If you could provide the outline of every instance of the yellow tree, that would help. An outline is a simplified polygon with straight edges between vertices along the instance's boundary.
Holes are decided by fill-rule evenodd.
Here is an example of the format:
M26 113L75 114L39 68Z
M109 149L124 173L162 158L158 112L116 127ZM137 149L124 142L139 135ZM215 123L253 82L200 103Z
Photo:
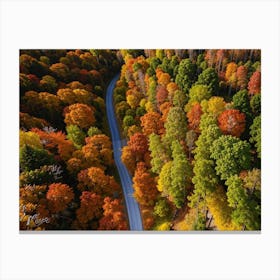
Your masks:
M95 115L94 117L95 110L94 108L87 105L86 104L76 103L65 108L64 112L65 114L65 118L64 120L67 125L76 125L83 129L87 129L92 126L94 125L95 121Z

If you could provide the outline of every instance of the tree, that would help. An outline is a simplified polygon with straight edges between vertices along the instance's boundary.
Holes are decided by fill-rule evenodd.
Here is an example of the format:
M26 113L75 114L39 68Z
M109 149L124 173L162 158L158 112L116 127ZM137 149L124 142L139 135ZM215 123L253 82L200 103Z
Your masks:
M196 72L197 74L196 64L193 64L190 59L184 59L180 62L179 66L175 81L179 88L185 93L187 93L193 83L196 81L197 76Z
M154 78L152 77L150 77L148 81L148 91L147 89L148 103L150 103L152 106L154 110L156 107L156 92L157 84Z
M167 119L164 125L166 132L164 138L164 140L169 146L174 140L183 141L185 138L187 127L187 123L186 116L183 110L179 107L173 107L169 110L168 114Z
M122 119L126 116L125 115L126 110L130 108L128 104L126 103L128 102L122 101L121 102L116 104L115 108L116 114L120 120L124 120Z
M159 113L155 112L149 112L140 118L141 122L141 126L143 130L143 135L144 133L147 137L148 136L153 133L158 134L162 134L164 130L163 121L161 120L161 116Z
M168 196L169 190L170 185L171 187L172 178L171 180L171 175L172 161L167 161L163 166L159 175L159 178L157 187L160 193L161 192L162 192L162 196Z
M158 83L158 84L166 88L166 87L170 82L170 78L171 78L169 74L167 73L163 73L159 76Z
M231 90L232 88L236 88L237 84L237 73L236 75L237 68L237 64L233 62L231 62L227 64L227 66L225 76L227 83L229 86L228 96L229 94L230 96Z
M130 174L133 174L136 168L136 158L135 154L129 146L124 146L122 150L122 152L121 159L123 163L124 163L128 170L129 170Z
M225 109L226 103L222 97L212 96L207 102L202 101L201 104L201 105L203 112L205 112L214 116L215 118L222 113Z
M91 137L95 135L102 134L102 132L99 128L95 127L91 127L89 128L87 133L89 137Z
M250 101L249 96L247 90L240 90L233 96L233 100L232 98L234 108L239 110L240 112L244 113L246 117L245 132L244 134L247 139L248 136L246 135L249 135L249 129L252 123L252 113L250 105Z
M183 108L184 108L184 107L187 102L187 98L186 96L182 91L178 90L176 91L175 92L173 96L173 104L176 108L176 106Z
M172 107L172 104L170 102L167 102L163 103L161 106L160 104L159 111L161 112L162 116L162 118L161 118L164 123L166 122L168 115L169 112Z
M53 72L54 76L60 80L65 81L67 81L69 76L70 71L68 67L65 64L61 63L55 63L50 66L49 69Z
M100 219L99 224L99 230L127 230L128 228L126 218L123 212L123 207L119 199L112 199L108 197L107 196L104 200L103 208L104 212L104 216Z
M177 84L175 82L171 82L166 86L167 92L168 90L168 95L169 99L171 99L172 100L175 93L175 92L179 89Z
M211 97L211 93L208 87L205 85L204 85L197 84L192 86L189 92L189 102L190 104L194 102L199 102L199 103L203 100L207 100Z
M172 200L177 208L181 208L184 204L186 202L187 190L190 186L192 171L191 167L187 159L184 151L182 147L178 141L174 141L172 144L172 154L173 160L171 168L171 185L169 188L169 194Z
M64 120L67 125L76 125L82 129L87 129L92 126L93 126L95 122L95 118L94 114L95 110L91 107L85 104L78 103L68 106L64 109L65 115L65 120Z
M234 108L240 110L238 111L245 113L243 114L246 114L247 121L250 117L251 119L251 114L250 101L247 90L245 89L246 90L241 90L236 93L233 97L232 101L233 101Z
M253 123L251 127L250 128L250 137L251 135L250 142L253 143L255 145L258 156L258 158L261 158L261 116L257 116L253 121Z
M257 195L260 201L261 182L261 170L256 168L253 168L253 169L245 173L248 173L242 179L244 188L248 189L249 191L249 195L251 196L256 192L258 192L258 195Z
M159 174L163 166L166 162L170 160L169 156L167 155L163 144L162 143L159 135L152 133L149 137L149 150L151 153L151 163L152 169L151 167L152 172Z
M250 102L250 106L252 111L255 116L257 116L261 114L261 94L256 94L252 96Z
M197 139L197 135L195 131L191 130L189 130L188 132L187 130L186 137L186 144L188 148L189 156L189 161L191 157L191 153L192 153L195 146L195 142Z
M22 100L22 104L27 108L27 113L28 113L36 117L43 118L50 122L57 124L60 124L61 114L62 106L61 108L61 103L59 99L56 95L48 93L49 92L42 92L38 93L34 91L29 91L25 93L25 95Z
M148 150L148 143L147 138L144 134L140 133L135 133L135 134L131 136L129 141L128 142L128 146L135 155L136 159L137 162L143 159L143 158L145 154Z
M102 217L103 211L103 207L102 209L103 204L103 200L101 196L91 192L85 191L84 191L80 197L80 205L79 209L77 209L76 213L77 219L79 222L87 228L90 221L94 219L99 219Z
M143 226L145 230L147 230L151 229L155 222L155 218L153 214L150 210L151 209L143 209L141 215L142 213Z
M140 205L149 206L153 206L158 195L158 191L156 187L156 183L154 179L148 171L146 167L144 162L139 162L137 165L133 179L134 196Z
M25 171L20 173L20 185L21 187L25 185L38 185L49 184L60 181L62 178L61 174L63 171L59 165L44 165L39 168L28 171Z
M220 175L221 179L224 180L228 179L231 176L237 174L242 170L248 170L250 167L250 162L251 158L250 151L250 146L247 141L243 141L237 138L230 135L221 135L218 139L214 141L210 149L211 155L210 157L216 161L216 171L218 175Z
M229 206L233 208L232 217L233 223L240 227L244 229L253 230L260 230L261 222L261 211L260 206L256 201L252 200L248 194L246 193L246 189L243 188L241 178L236 175L233 175L227 179L226 184L228 188L227 194Z
M225 76L226 80L230 83L231 79L234 74L236 74L237 68L237 64L233 62L231 62L227 64L226 72Z
M90 92L84 89L79 88L75 89L66 88L64 89L60 89L57 91L57 95L60 99L65 105L71 105L77 103L91 105L93 101L93 94Z
M128 115L124 117L123 122L124 127L129 127L135 124L135 121L133 116L129 115Z
M247 68L244 66L242 65L238 67L236 73L237 81L237 85L241 90L246 89L248 83L247 74Z
M255 71L252 75L248 84L248 88L249 94L253 95L256 94L261 93L261 72L259 71Z
M96 167L90 167L90 168L80 171L78 175L78 179L79 183L78 186L77 186L79 190L84 191L90 191L100 195L104 197L105 196L112 196L119 188L119 186L112 177L105 175L104 171L100 168Z
M196 83L198 85L205 85L208 87L209 91L210 94L212 95L216 94L216 93L218 89L218 84L219 80L218 76L216 72L212 67L205 69L198 77L198 79Z
M228 109L230 110L226 110L219 115L218 119L218 123L221 130L224 134L228 135L232 135L238 137L243 133L245 129L246 123L245 121L246 117L244 113L240 113L240 111L235 109Z
M44 75L40 81L40 87L41 91L46 92L55 93L57 89L58 85L55 78L49 75Z
M85 144L82 148L82 152L88 167L92 166L96 166L105 169L105 166L110 166L113 164L112 149L111 142L108 136L107 136L103 134L99 134L97 135L93 135L95 136L85 138L86 146Z
M72 189L66 184L59 183L56 183L49 185L46 197L49 203L49 207L50 209L53 213L57 213L63 211L74 198L74 193Z
M34 117L29 115L30 114L20 112L20 127L25 130L29 130L33 128L38 128L42 129L44 127L50 126L50 125L46 120Z
M139 93L135 91L136 92L132 92L134 93L128 95L126 99L127 99L127 103L132 109L136 109L136 107L138 107L141 100L143 96Z
M79 149L83 146L85 137L87 135L76 125L70 125L66 127L67 134L67 138L72 141L75 147Z
M199 127L200 119L203 112L202 111L201 107L199 103L195 103L192 107L187 113L187 115L189 126L190 129L198 133L200 132Z
M27 145L25 145L20 148L20 166L21 170L26 171L28 171L40 168L41 166L54 164L53 163L55 162L53 155L49 153L45 150L44 149L40 149Z
M26 131L20 130L20 147L24 147L22 146L27 145L33 148L42 149L43 147L39 137L37 134L31 131Z
M157 105L159 107L161 107L159 106L168 100L168 92L165 87L161 86L158 86L156 93L156 97Z
M200 127L201 133L196 143L197 147L194 149L193 153L195 154L194 159L195 159L193 169L194 176L192 177L192 181L194 185L194 189L192 194L188 198L190 202L189 204L192 208L196 208L198 213L197 216L206 214L206 199L209 194L214 191L218 183L218 177L215 170L215 162L211 158L210 148L213 142L218 139L221 133L215 121L215 118L211 115L203 114L201 118Z
M162 218L168 218L170 215L171 211L170 206L167 201L166 199L162 198L156 202L153 213L159 217Z
M215 191L208 196L207 197L207 205L211 214L213 215L215 226L216 226L218 230L226 231L239 230L240 228L239 226L233 225L231 216L232 214L232 210L230 206L228 205L226 193L224 189L221 185L218 185Z
M65 161L69 160L73 153L75 149L72 142L70 140L66 140L66 136L63 132L59 131L56 132L56 131L51 128L46 127L42 130L36 128L32 129L32 131L39 135L40 139L43 144L44 148L53 153L56 155L58 155L57 160L61 160Z

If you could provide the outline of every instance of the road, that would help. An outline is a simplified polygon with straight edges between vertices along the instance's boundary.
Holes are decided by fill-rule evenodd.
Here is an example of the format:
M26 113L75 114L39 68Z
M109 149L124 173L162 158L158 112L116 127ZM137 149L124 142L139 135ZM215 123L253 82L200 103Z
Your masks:
M115 114L113 103L113 91L116 83L119 78L119 74L112 79L107 89L106 96L106 106L107 116L111 133L115 163L117 167L121 181L124 196L129 220L130 230L139 231L143 230L142 223L139 206L133 196L133 192L132 183L131 177L127 169L121 160L121 151L122 147L126 145L126 140L121 139Z

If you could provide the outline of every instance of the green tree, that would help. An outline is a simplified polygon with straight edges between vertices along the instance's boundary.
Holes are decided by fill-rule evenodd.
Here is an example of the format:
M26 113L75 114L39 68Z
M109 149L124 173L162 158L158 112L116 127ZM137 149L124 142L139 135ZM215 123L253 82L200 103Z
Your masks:
M191 178L192 173L191 166L188 161L184 151L182 147L178 141L172 141L172 154L173 160L171 170L171 185L169 189L169 193L174 203L177 208L181 208L186 201L187 194L187 190L190 186Z
M185 140L186 133L187 129L187 121L186 116L182 108L178 107L173 107L169 110L168 114L167 119L164 125L165 129L166 129L166 133L164 137L164 141L170 146L174 140L176 140L180 141Z
M192 85L196 80L197 76L197 69L196 64L193 64L190 59L182 59L180 63L178 69L178 73L175 80L180 89L186 94L191 87Z
M129 116L125 116L123 120L123 124L126 128L127 127L131 126L135 124L134 118L132 116L128 115Z
M250 197L254 196L255 199L260 202L261 200L261 170L256 168L251 169L253 170L248 171L247 175L243 178L243 187L247 189L250 196Z
M236 175L233 175L227 179L226 184L228 188L227 194L229 206L233 208L232 216L232 220L234 224L243 228L243 229L254 230L260 230L261 222L261 210L260 205L247 194L246 189L243 188L241 178Z
M169 192L169 189L171 185L172 179L171 180L171 175L172 161L169 161L164 164L159 175L159 178L157 187L160 192L162 192L163 196L168 196Z
M92 136L100 134L102 134L102 131L96 127L90 127L87 132L88 136L92 137Z
M193 170L194 175L192 181L194 185L194 189L193 194L189 197L190 201L190 206L198 208L198 211L202 211L205 212L205 207L206 203L205 199L208 194L214 191L219 181L215 169L215 162L211 158L210 148L213 142L220 137L221 133L215 121L215 117L211 115L203 114L201 120L200 124L201 134L196 142L196 146L197 146L193 152L195 154L194 158L195 158Z
M40 168L41 166L54 164L53 163L55 162L53 155L49 153L45 150L44 149L40 149L26 145L25 145L20 148L20 166L21 170L26 171L28 171Z
M72 141L75 147L79 149L84 145L85 141L86 134L84 133L82 129L81 129L76 125L68 125L70 126L66 126L67 138Z
M189 102L190 104L195 102L199 102L199 103L203 100L208 100L212 96L210 90L209 92L209 88L205 85L193 85L190 90L189 93Z
M176 91L175 91L173 99L173 104L176 108L176 106L182 108L182 110L187 102L187 98L186 96L182 91L178 90Z
M208 88L211 95L215 95L217 93L219 84L219 80L218 76L216 72L212 67L205 69L198 77L198 79L196 83L198 85L206 85Z
M261 158L261 116L257 116L253 121L253 123L250 128L250 136L251 136L250 141L252 144L253 142L255 146L258 154L258 157Z
M214 141L210 149L211 154L211 158L216 161L216 173L220 176L222 180L226 180L231 176L237 174L242 170L248 170L250 167L250 145L247 141L243 141L233 136L229 135L221 135L218 139Z
M250 101L248 93L249 92L245 89L246 90L241 90L236 93L233 97L232 99L234 108L246 114L246 121L248 121L248 119L251 119L251 112Z
M167 199L161 198L156 203L154 207L154 214L161 218L165 218L169 217L171 208L166 200Z
M254 115L257 116L261 114L261 94L256 94L254 95L253 95L250 101L250 103L251 109Z
M154 133L151 133L149 137L149 150L151 153L151 164L152 168L151 169L153 173L159 174L163 166L166 162L170 161L170 157L168 156L166 152L163 144L162 144L160 136Z

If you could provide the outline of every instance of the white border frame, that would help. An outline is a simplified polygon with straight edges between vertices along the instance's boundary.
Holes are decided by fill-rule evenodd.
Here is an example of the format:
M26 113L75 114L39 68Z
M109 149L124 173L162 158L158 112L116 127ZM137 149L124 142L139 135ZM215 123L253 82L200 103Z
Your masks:
M0 278L4 280L13 279L153 279L280 279L279 259L279 182L279 49L279 2L275 0L247 1L135 1L49 1L1 0L1 94L0 98L1 144L1 176L0 207L1 211L0 268ZM166 234L160 235L120 234L19 234L18 226L18 177L18 50L24 48L94 48L262 48L262 149L263 153L262 170L262 234L182 234L178 235Z

